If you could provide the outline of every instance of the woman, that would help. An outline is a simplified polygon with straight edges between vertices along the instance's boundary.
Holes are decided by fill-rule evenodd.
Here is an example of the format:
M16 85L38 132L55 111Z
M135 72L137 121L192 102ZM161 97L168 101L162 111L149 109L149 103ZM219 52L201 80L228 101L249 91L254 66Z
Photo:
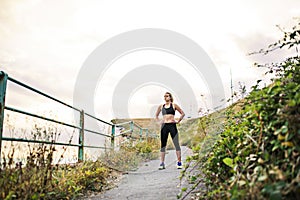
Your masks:
M165 169L165 162L164 164L165 157L165 153L167 142L169 132L170 133L172 138L172 140L176 149L177 160L177 167L178 169L182 169L181 156L181 151L179 143L177 127L176 126L177 122L178 124L182 120L185 115L183 111L177 104L173 103L173 98L171 94L172 93L166 92L164 96L165 104L159 106L156 113L156 120L159 121L158 115L159 117L160 112L162 112L163 118L161 122L161 165L160 163L159 169ZM181 115L180 117L176 122L175 117L175 113L176 109Z

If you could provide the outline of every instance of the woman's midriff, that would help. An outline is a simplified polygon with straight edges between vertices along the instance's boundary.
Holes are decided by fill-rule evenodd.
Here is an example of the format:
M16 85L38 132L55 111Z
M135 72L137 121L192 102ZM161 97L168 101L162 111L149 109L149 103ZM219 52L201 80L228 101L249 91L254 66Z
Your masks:
M170 114L167 114L163 116L163 122L166 123L175 123L175 120L174 115Z

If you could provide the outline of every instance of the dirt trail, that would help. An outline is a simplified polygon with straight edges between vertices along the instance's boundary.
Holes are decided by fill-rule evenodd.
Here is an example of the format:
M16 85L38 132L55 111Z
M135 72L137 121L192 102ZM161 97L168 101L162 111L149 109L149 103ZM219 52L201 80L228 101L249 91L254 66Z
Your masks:
M143 164L139 169L133 172L129 172L129 174L123 175L122 179L118 185L118 186L114 188L96 196L90 197L87 199L94 200L106 199L109 200L162 200L177 200L177 195L181 189L179 177L180 175L180 170L176 168L176 164L177 160L176 157L175 150L168 150L166 156L166 169L162 170L157 170L160 163L160 160L152 160L148 162ZM192 153L191 150L186 147L182 147L182 159L184 163L186 157Z

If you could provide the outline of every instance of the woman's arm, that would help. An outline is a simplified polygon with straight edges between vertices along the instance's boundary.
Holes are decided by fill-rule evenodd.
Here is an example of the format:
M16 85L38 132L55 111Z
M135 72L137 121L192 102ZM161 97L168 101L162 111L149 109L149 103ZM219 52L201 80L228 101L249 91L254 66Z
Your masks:
M159 118L158 117L161 111L162 107L162 105L159 105L157 111L156 110L156 115L155 116L157 121L159 121Z
M178 121L177 122L177 123L181 123L179 122L184 118L185 114L183 110L176 104L174 104L175 108L175 110L177 110L181 115Z

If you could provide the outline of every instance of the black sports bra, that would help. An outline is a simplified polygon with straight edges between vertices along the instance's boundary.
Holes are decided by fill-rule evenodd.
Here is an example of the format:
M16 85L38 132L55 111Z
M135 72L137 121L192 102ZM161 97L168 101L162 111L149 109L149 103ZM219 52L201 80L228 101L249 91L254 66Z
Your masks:
M165 108L165 104L163 105L162 110L162 114L164 115L168 114L175 115L175 111L173 107L172 103L171 103L169 108Z

